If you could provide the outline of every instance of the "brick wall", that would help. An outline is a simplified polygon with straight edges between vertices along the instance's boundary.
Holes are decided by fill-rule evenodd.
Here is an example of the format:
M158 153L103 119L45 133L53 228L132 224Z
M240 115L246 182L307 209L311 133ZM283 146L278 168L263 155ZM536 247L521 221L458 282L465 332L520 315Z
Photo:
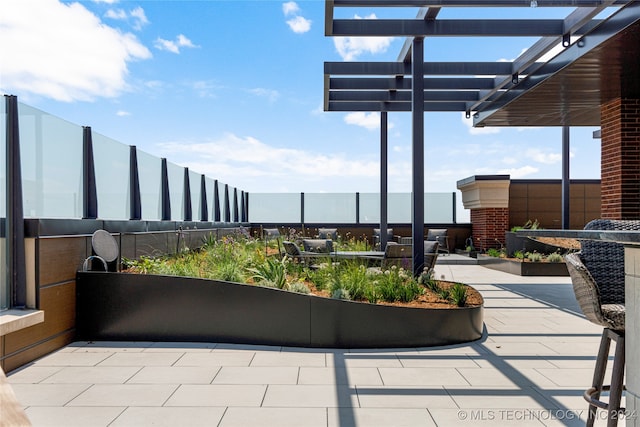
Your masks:
M505 232L509 230L509 208L481 208L479 209L472 209L470 213L470 217L472 225L472 235L474 239L474 246L476 249L485 250L489 248L498 248L504 244Z
M622 99L618 98L603 104L601 110L602 144L601 167L602 218L615 219L640 219L640 99Z

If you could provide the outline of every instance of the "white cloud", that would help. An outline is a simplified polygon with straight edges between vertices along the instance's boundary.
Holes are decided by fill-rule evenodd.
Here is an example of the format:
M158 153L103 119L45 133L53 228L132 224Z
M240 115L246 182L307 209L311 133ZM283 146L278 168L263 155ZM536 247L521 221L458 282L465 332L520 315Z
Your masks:
M212 81L195 81L190 83L189 84L191 89L195 91L197 95L201 98L212 98L216 96L215 93L216 90L221 88L221 86Z
M289 2L283 3L282 7L285 17L293 16L286 21L287 24L292 31L298 34L306 33L306 32L310 31L312 22L311 20L305 18L300 14L301 10L296 2L291 1Z
M3 12L0 16L0 45L3 49L2 90L8 93L24 94L28 93L51 98L61 101L92 100L98 97L115 97L129 88L126 82L128 62L151 58L149 50L131 33L124 33L106 25L96 16L79 3L63 4L54 0L22 0L3 3Z
M500 174L506 174L510 175L511 179L518 179L523 178L529 175L537 173L540 170L532 166L527 165L519 168L513 168L503 169L497 172Z
M181 34L179 34L174 41L160 38L157 38L153 45L158 49L168 51L176 54L180 53L180 47L194 48L199 47L192 43L192 41L185 36Z
M289 26L292 31L299 34L308 32L311 28L312 21L305 18L301 16L295 16L295 17L286 21L287 25Z
M500 133L500 127L473 127L473 118L466 118L464 111L461 115L462 123L467 126L468 130L471 135L488 134L495 134Z
M261 88L256 88L252 89L249 89L248 92L252 94L260 97L264 97L266 98L272 103L274 102L279 98L280 94L278 91L269 89Z
M373 54L384 53L390 45L394 37L334 37L334 45L337 51L344 61L352 61L361 55L367 53ZM376 14L372 14L364 18L365 19L377 19ZM355 19L363 19L359 15L355 15Z
M140 6L128 12L123 9L111 9L106 12L104 16L107 18L117 20L128 22L131 22L131 26L136 30L140 30L149 23L144 11Z
M291 1L289 2L283 3L282 8L283 8L283 12L285 16L289 16L298 14L300 12L300 8L296 2Z
M365 128L369 130L374 130L380 128L380 114L376 112L367 113L363 112L353 112L347 114L344 118L345 123L360 126Z
M123 117L130 116L131 114L131 113L126 111L120 110L121 111L117 111L116 114L119 117Z
M546 153L539 149L528 149L525 154L525 156L537 162L545 164L554 164L560 162L562 159L562 153Z
M375 160L360 159L355 160L343 153L319 153L287 148L272 147L252 137L242 137L229 133L218 139L203 142L179 141L160 144L162 155L177 163L199 172L250 191L260 186L260 191L279 191L294 186L299 191L311 188L307 183L313 182L317 184L327 179L346 180L365 178L367 183L379 175L379 162ZM263 187L264 182L268 182L268 190Z

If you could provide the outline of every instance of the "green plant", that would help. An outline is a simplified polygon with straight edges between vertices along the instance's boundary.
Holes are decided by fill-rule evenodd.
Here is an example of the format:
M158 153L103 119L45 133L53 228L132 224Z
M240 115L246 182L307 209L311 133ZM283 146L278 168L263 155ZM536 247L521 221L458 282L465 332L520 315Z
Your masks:
M309 294L310 292L309 288L303 283L299 282L293 282L289 287L289 291L299 293L305 294Z
M345 300L350 300L352 299L350 295L348 290L342 288L338 288L332 292L332 298L336 299Z
M535 252L528 252L525 254L527 259L531 262L541 262L543 258L542 254L539 253L534 251Z
M522 251L518 250L517 250L515 251L514 252L514 257L520 260L524 260L525 256L525 255Z
M551 263L560 263L564 261L564 260L563 256L559 253L557 252L555 252L548 255L547 254L546 260Z
M455 283L450 289L449 300L454 304L459 307L464 307L466 303L467 299L467 287L463 284L459 283Z
M487 251L487 255L491 256L492 257L501 257L503 253L501 250L493 248L489 248Z
M442 287L438 289L437 294L442 300L450 301L451 292L450 288L444 288Z
M253 275L251 276L257 283L264 280L269 281L275 284L278 289L288 289L287 276L286 277L287 270L286 266L287 258L283 258L280 260L272 258L268 258L264 262L259 264L255 267L246 269Z

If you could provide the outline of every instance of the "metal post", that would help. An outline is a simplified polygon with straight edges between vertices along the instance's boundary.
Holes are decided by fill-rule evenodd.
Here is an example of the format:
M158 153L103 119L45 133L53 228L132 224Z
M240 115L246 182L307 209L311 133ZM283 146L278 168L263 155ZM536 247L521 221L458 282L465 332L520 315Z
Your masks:
M142 217L141 212L141 199L139 179L139 174L137 158L137 151L136 146L131 145L130 148L129 177L129 185L130 205L129 207L131 220L141 220Z
M98 206L95 173L94 160L92 144L92 134L91 127L85 125L83 128L83 219L96 219L98 216Z
M301 216L300 220L302 225L304 226L305 218L304 214L305 212L305 205L304 201L305 197L304 196L304 192L301 192L300 205L301 203Z
M388 222L388 112L381 112L380 119L381 130L380 133L380 250L384 251L386 247L388 238L387 234Z
M207 202L206 183L206 178L204 174L201 174L200 193L200 221L208 221L208 206Z
M249 193L247 192L244 193L245 199L245 221L248 222L249 220Z
M246 215L245 200L245 192L241 190L240 197L240 219L243 223L247 221Z
M356 205L355 222L356 224L360 224L360 193L358 192L355 193L356 201L355 200Z
M417 277L422 271L424 267L424 150L424 39L416 37L413 41L412 50L412 172L413 176L412 183L412 232L413 274Z
M10 290L10 298L9 305L13 308L25 308L27 303L26 280L23 203L19 132L19 121L18 102L16 96L5 95L6 113L6 237L6 250L7 284Z
M562 131L562 199L562 229L570 229L570 126L563 126Z
M221 222L220 198L218 186L218 180L214 180L214 221L217 222Z
M183 192L183 221L192 221L192 210L191 197L190 186L189 171L188 167L184 167Z
M452 223L455 224L457 223L457 207L456 192L452 192Z
M238 223L239 221L238 201L238 195L237 188L234 187L233 200L233 219L234 223Z
M171 220L171 211L170 194L168 174L167 158L161 158L161 195L160 193L161 201L161 220L166 221Z
M224 218L225 216L225 222L231 222L230 202L229 197L229 188L228 184L225 184L225 195L224 193L225 201L224 199L225 207L225 213Z

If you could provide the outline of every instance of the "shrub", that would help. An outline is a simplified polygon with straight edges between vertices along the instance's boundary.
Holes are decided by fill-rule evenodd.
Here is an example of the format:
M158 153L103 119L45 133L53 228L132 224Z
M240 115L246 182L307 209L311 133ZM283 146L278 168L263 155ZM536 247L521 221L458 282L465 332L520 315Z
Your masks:
M299 293L305 294L309 294L310 292L309 288L303 283L299 282L295 282L290 285L289 290L289 291Z
M349 293L346 289L340 288L337 289L332 292L332 298L336 299L345 300L350 300L352 299Z
M455 283L450 290L450 294L449 298L452 303L459 307L464 307L466 303L467 297L467 287L463 284L459 283Z
M286 272L287 274L286 264L287 257L280 260L273 258L269 258L263 263L259 264L255 267L246 269L253 275L250 277L259 282L265 280L273 282L278 289L286 289L288 288Z
M517 250L515 251L514 252L514 257L520 260L524 260L525 256L525 255L522 251L518 250Z
M527 259L531 262L541 262L543 258L542 254L541 254L537 252L528 252L525 254Z
M487 251L487 255L491 256L492 257L501 257L503 253L502 251L494 248L489 248Z
M546 258L548 262L555 263L560 263L564 261L564 260L563 256L559 253L557 252L553 252L555 253L548 254Z

